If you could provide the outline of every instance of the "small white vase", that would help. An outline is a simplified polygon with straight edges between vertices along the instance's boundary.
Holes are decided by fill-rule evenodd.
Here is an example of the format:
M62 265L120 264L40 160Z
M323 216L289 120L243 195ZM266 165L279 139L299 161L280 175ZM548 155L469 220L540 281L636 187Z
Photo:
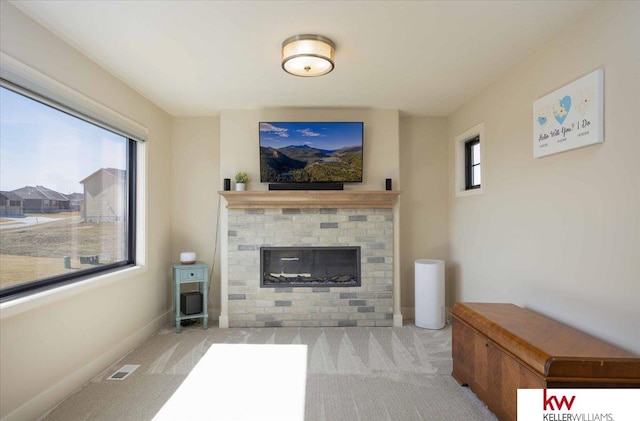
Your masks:
M245 191L245 183L236 183L235 187L236 191Z

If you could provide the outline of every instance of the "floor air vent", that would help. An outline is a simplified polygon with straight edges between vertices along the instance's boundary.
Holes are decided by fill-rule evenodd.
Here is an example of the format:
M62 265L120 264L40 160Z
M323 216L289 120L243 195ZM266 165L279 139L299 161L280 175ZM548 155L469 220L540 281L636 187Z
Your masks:
M107 380L122 380L124 379L136 370L141 365L123 365L120 369L107 378Z

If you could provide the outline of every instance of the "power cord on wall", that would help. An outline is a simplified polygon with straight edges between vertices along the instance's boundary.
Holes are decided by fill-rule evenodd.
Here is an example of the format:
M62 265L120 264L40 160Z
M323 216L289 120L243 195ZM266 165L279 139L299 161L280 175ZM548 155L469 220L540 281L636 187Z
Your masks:
M212 283L212 279L215 265L216 261L218 238L220 219L221 207L221 202L220 195L216 195L218 196L217 205L217 209L216 226L214 236L214 246L212 263L211 268L209 275L209 282L207 294L210 298L210 292Z
M208 283L207 296L210 297L211 287L214 269L216 261L218 238L220 220L221 202L220 197L218 194L217 211L216 226L214 234L214 245L212 262L210 271L208 275ZM180 321L181 326L189 326L200 322L200 319L184 319ZM202 303L208 307L209 303Z

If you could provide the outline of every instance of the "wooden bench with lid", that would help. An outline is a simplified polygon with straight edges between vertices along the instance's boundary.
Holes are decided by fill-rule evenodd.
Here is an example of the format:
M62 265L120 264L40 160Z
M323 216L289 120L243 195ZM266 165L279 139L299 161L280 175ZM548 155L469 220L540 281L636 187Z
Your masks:
M468 385L500 420L516 420L517 411L516 406L518 388L610 388L640 387L640 360L637 356L535 312L511 304L497 303L459 303L452 308L452 338L453 376L460 385Z

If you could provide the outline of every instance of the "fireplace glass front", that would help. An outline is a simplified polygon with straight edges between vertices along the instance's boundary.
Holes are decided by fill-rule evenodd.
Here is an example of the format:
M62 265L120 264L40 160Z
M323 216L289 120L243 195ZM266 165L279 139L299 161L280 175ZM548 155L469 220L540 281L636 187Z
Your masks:
M261 247L261 287L315 287L319 286L340 287L353 287L361 285L360 272L360 247Z

